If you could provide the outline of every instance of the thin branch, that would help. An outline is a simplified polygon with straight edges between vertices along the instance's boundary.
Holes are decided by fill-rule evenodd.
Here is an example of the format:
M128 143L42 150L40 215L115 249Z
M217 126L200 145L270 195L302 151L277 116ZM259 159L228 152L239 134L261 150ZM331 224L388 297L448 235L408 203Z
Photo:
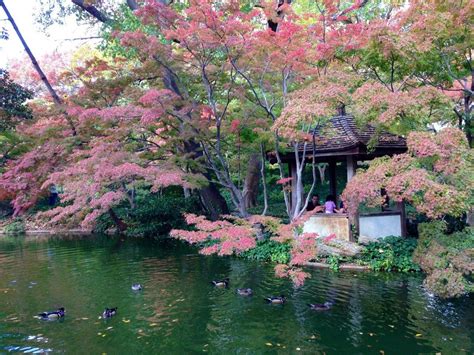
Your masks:
M88 5L85 0L71 0L72 2L73 3L82 9L101 22L107 24L111 22L111 19L105 14L92 5Z
M138 9L139 7L138 3L134 0L126 0L128 7L133 11Z

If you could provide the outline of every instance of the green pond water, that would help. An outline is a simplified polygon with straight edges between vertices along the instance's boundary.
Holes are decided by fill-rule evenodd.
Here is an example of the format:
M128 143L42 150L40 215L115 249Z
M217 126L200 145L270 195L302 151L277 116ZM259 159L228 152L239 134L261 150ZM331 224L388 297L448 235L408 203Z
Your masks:
M93 354L178 353L228 353L251 354L255 353L362 354L453 354L474 353L474 303L472 297L445 302L429 295L421 288L422 276L345 272L335 273L325 270L312 270L312 277L302 288L294 289L289 281L275 278L272 265L235 258L206 257L197 254L196 250L179 242L135 239L125 240L110 237L26 238L0 237L0 353L15 352L30 353L57 352ZM66 308L66 317L59 321L42 321L34 317L38 312L55 309L62 306ZM262 300L265 296L281 294L288 296L286 305L268 305ZM307 303L322 303L329 300L335 303L331 310L320 312L309 310ZM98 319L104 308L118 306L118 315L108 320ZM213 288L210 280L230 277L230 287L226 289ZM255 296L246 298L235 294L236 287L252 287ZM131 283L141 283L145 288L140 292L131 291Z

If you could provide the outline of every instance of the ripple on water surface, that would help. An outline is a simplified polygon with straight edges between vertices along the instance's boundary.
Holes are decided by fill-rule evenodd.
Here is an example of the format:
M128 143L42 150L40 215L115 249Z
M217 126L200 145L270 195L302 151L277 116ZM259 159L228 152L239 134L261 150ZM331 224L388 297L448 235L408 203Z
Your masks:
M275 278L272 265L235 258L204 257L195 253L194 249L177 242L133 239L127 240L108 237L76 238L35 240L7 238L0 240L0 351L38 353L63 351L89 353L215 352L263 353L269 351L291 353L300 350L307 353L448 353L473 353L474 304L470 298L448 302L432 297L422 290L420 276L345 272L335 273L324 270L313 270L311 279L297 290L286 280ZM33 317L39 312L57 309L62 306L66 307L66 317L58 321L42 321ZM285 305L266 304L264 297L282 295L288 297ZM118 314L109 320L98 319L105 307L118 307ZM310 310L307 303L323 303L327 301L334 303L329 311ZM210 281L230 277L229 288L215 288ZM244 297L237 295L236 288L252 288L254 296ZM131 291L132 283L141 283L142 291Z

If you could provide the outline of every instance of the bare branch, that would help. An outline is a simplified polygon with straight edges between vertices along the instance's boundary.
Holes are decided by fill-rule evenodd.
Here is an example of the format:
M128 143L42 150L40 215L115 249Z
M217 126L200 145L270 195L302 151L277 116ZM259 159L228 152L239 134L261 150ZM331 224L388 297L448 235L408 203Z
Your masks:
M71 0L72 2L73 3L88 13L99 21L103 23L109 23L111 20L108 16L99 10L94 6L93 5L89 5L83 0Z
M138 3L134 0L126 0L128 7L133 11L138 9L139 7Z

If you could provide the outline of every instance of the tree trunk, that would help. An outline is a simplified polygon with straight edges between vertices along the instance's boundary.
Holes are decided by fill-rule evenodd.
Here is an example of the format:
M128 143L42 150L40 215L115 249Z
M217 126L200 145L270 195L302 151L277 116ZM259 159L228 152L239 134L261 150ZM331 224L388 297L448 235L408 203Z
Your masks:
M229 209L226 200L224 199L216 185L212 182L211 175L212 177L210 170L203 173L208 182L208 186L204 187L199 190L200 200L201 203L211 220L216 220L222 214L229 214ZM191 139L184 142L184 148L187 153L192 155L192 159L197 159L203 156L202 150L201 150L199 145L193 140Z
M229 210L226 201L223 197L215 184L211 182L207 186L199 190L200 199L201 203L209 216L210 220L217 220L221 214L229 214Z
M268 196L266 180L265 169L265 152L263 143L260 144L261 154L261 174L263 190L264 200L264 208L262 212L262 216L265 216L267 212L268 208Z
M122 221L116 214L113 210L114 209L109 209L109 211L108 211L111 218L115 224L117 228L120 233L124 232L127 228L128 227L127 224Z
M247 172L246 177L244 182L243 195L245 207L248 208L255 207L257 203L257 199L259 183L261 172L261 161L260 157L258 153L252 153L249 159Z

